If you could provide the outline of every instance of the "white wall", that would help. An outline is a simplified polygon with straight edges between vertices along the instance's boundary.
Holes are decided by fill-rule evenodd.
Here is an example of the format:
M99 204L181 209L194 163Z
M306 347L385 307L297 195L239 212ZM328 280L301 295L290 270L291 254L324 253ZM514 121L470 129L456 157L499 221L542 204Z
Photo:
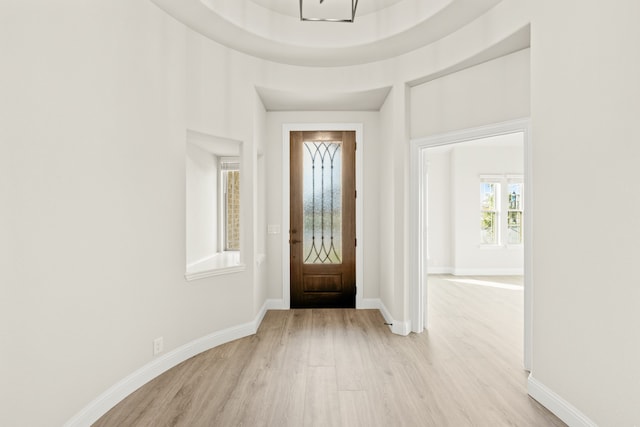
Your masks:
M530 113L530 49L525 49L443 77L411 88L411 138L418 138L515 119L529 117Z
M452 273L454 267L452 253L452 216L451 207L452 203L451 168L451 150L450 147L427 149L427 171L428 175L427 190L427 211L428 255L427 262L429 274L437 274Z
M254 312L258 312L268 297L268 287L267 274L268 270L267 257L267 175L267 158L266 154L267 136L267 114L264 106L256 93L254 99L254 140L255 144L256 172L252 188L255 188L254 195L254 216L255 226L254 239L255 261L256 265L254 276Z
M395 150L392 133L393 125L393 108L391 99L388 97L380 111L381 142L379 154L380 161L379 166L379 194L377 207L380 222L378 255L380 260L379 269L379 282L380 290L379 294L381 301L395 316L395 293L396 285L394 277L395 264L389 261L395 252L394 231L392 225L394 221L394 204L389 202L393 199L394 183L394 170L392 166Z
M210 256L218 251L218 197L218 157L193 144L187 143L186 150L186 266Z
M379 147L382 142L379 136L378 112L339 111L333 112L267 112L266 162L268 195L267 206L267 224L280 226L281 233L288 233L289 224L282 224L282 179L288 179L288 171L282 169L283 137L282 132L283 124L306 123L363 123L363 141L358 143L358 149L363 151L363 187L357 189L358 197L362 197L364 206L363 219L363 233L362 240L364 247L364 282L357 287L362 290L364 298L379 298L378 259L379 235L379 217L377 208L379 199ZM283 278L282 241L282 234L268 234L267 246L268 284L269 284L268 299L282 299Z
M636 124L640 115L640 52L638 48L640 1L622 0L611 3L544 0L532 3L532 100L534 191L534 226L533 377L567 401L600 426L640 426L640 343L638 328L640 324L640 287L634 273L640 254L640 225L640 194L634 186L640 181L640 150ZM564 221L562 212L580 212L570 221Z
M187 128L240 140L253 151L253 104L245 77L246 63L219 68L219 46L197 37L149 2L112 1L79 3L65 0L57 2L11 1L0 4L1 73L0 92L2 179L2 218L0 225L2 255L10 251L9 262L0 270L2 367L0 425L23 426L61 425L93 399L137 369L152 361L152 339L163 335L166 352L211 333L254 320L253 239L242 238L249 262L245 272L185 283L185 137ZM244 237L253 235L253 171L248 171L243 202ZM231 113L220 97L224 90L234 93ZM207 76L217 73L221 78L213 82Z

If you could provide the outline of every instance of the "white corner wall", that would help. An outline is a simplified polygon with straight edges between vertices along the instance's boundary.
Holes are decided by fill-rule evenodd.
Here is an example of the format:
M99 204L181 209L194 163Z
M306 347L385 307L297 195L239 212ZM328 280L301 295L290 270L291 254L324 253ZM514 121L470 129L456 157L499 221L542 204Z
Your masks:
M395 251L395 243L393 226L395 213L394 204L390 202L394 193L394 176L392 164L396 148L393 143L393 126L394 122L392 101L389 96L380 111L381 141L379 156L380 160L378 173L380 189L377 208L380 222L378 255L380 262L378 269L379 274L380 298L385 307L394 311L389 315L397 316L395 309L396 300L395 293L396 285L394 276L396 267L390 260Z
M218 204L217 200L218 188L218 157L187 141L186 146L186 195L185 199L186 207L186 266L193 264L210 256L218 251Z
M267 275L268 271L267 236L267 205L268 195L266 146L267 142L267 113L264 106L257 93L254 93L254 144L256 164L255 168L256 172L252 186L255 206L253 218L255 223L253 236L255 253L254 288L254 312L259 314L268 297L268 286Z
M542 384L583 413L590 422L568 417L572 425L640 426L640 343L638 327L640 323L640 288L633 272L639 258L640 226L640 192L634 188L640 180L640 150L636 124L640 115L640 52L638 48L640 1L622 0L610 3L596 2L562 2L543 0L532 3L532 102L534 189L535 198L533 268L534 286L532 391L537 392ZM569 221L562 221L562 211L579 213Z
M453 235L452 210L451 212L453 190L451 184L451 149L427 149L427 171L428 175L427 190L427 224L428 244L427 265L429 274L446 274L453 273L452 241Z

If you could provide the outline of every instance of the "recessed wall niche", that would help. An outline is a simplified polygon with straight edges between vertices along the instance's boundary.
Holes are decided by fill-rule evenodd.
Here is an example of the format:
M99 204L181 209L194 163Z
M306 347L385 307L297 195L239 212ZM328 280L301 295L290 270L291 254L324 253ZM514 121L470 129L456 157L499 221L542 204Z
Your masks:
M242 142L235 140L194 131L187 130L185 151L186 195L186 280L192 280L244 270L244 266L241 262L241 247L239 247L241 228L239 211L241 163Z

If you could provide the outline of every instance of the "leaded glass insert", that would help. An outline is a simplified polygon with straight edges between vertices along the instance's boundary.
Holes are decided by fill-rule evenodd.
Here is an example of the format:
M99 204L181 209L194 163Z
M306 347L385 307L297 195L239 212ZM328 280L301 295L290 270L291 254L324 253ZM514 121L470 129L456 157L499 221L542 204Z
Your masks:
M304 217L303 246L303 258L305 264L342 264L342 142L316 141L305 141L303 153L303 213Z

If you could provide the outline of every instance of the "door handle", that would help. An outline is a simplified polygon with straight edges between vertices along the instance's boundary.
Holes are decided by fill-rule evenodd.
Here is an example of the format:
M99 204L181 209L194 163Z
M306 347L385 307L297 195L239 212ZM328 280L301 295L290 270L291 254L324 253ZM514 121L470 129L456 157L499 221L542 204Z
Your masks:
M290 240L290 244L302 243L301 242L300 240L292 239Z

